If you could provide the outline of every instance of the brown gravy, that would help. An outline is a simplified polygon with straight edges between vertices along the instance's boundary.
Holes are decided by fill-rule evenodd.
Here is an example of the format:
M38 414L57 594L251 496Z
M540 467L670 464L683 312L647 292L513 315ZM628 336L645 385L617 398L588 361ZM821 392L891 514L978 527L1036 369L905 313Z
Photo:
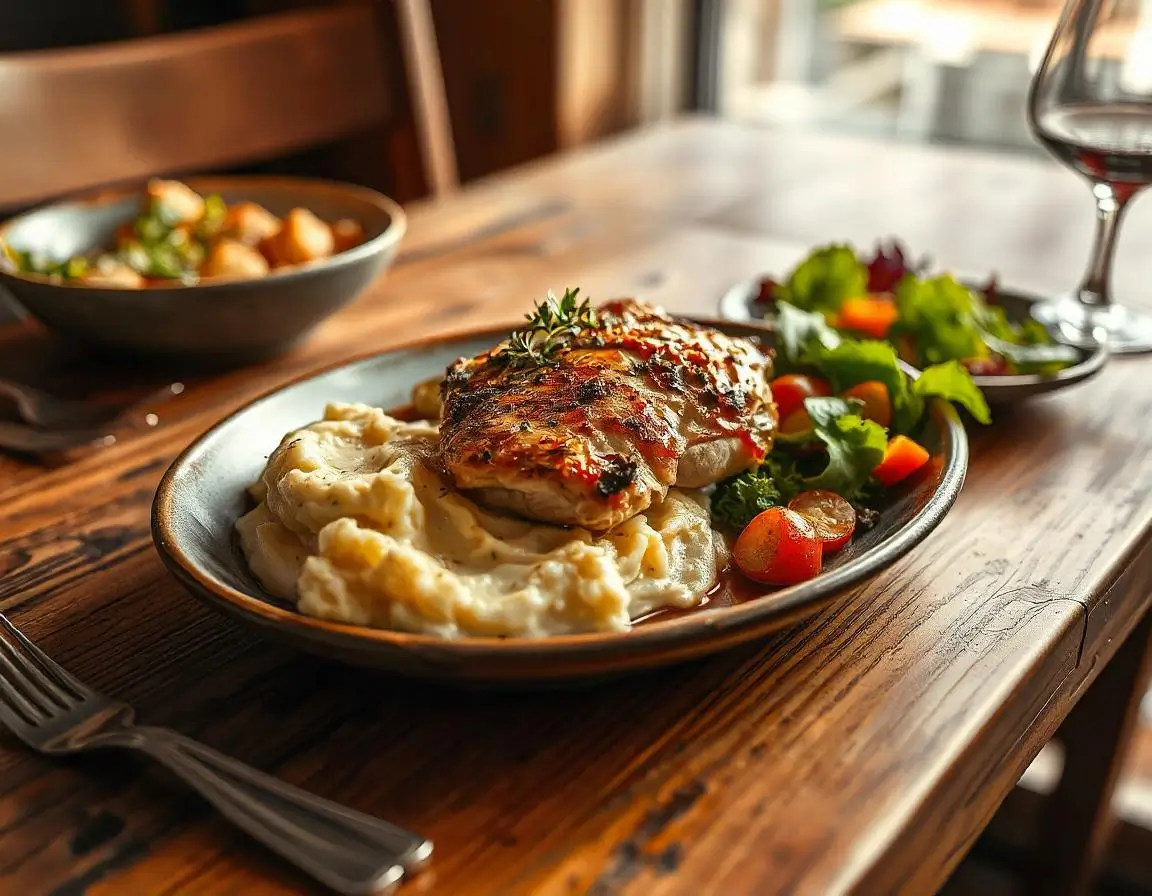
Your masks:
M723 569L717 582L697 605L686 609L672 608L661 608L633 620L633 625L647 625L652 623L668 621L704 610L736 605L761 598L772 589L768 586L754 582L744 576L732 565Z
M384 411L389 416L400 421L411 423L426 419L418 413L414 405L412 403Z

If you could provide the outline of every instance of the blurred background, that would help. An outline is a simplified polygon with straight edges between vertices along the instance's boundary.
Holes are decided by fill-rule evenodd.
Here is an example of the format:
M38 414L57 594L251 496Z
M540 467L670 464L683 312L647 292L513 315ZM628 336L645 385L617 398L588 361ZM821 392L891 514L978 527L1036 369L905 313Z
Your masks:
M460 177L463 181L692 108L770 126L870 134L906 140L972 145L1005 152L1040 153L1026 129L1023 112L1025 90L1059 11L1054 0L484 0L433 0L432 7ZM300 0L40 0L0 4L0 52L87 46L229 24L290 11L349 3ZM405 201L427 193L410 99L406 94L402 39L390 2L376 3L389 100L388 115L374 129L306 153L289 153L255 167L344 177L380 188ZM1133 19L1139 0L1120 0L1111 13L1118 21ZM1152 51L1144 60L1127 63L1152 67Z
M654 103L668 102L668 112L686 103L688 73L683 67L689 40L687 14L676 15L666 23L651 20L675 8L687 13L691 4L634 2L623 0L434 0L431 5L460 178L462 182L616 132L654 116ZM299 0L11 0L0 3L0 55L0 75L0 90L27 88L28 73L7 64L39 58L25 52L90 47L131 55L138 40L163 35L194 35L204 28L267 27L291 13L328 7L373 6L382 91L377 122L317 146L261 148L260 157L219 165L218 171L271 171L340 178L369 185L405 202L428 194L430 185L422 167L417 128L418 102L408 87L403 27L392 2ZM665 70L641 73L639 44L658 45L657 54L674 53L679 70L671 76L683 88L670 91L676 100L640 96L655 81L665 82ZM233 85L221 83L219 104L230 103ZM275 61L252 77L276 78ZM179 103L179 84L170 84L171 104ZM0 101L0 121L16 101ZM312 27L310 20L300 19L300 29ZM291 95L278 99L290 106Z
M906 140L973 145L983 149L1041 154L1027 130L1024 109L1028 83L1040 62L1061 5L1053 0L765 0L734 0L722 5L720 40L724 47L716 97L717 109L733 117L768 124L869 134ZM1128 1L1114 5L1113 18L1132 18L1134 3Z
M440 65L416 75L411 34L390 0L0 0L0 123L9 169L0 173L0 217L112 176L116 165L62 176L42 150L71 114L88 119L92 154L155 153L154 173L273 172L326 177L366 184L406 204L495 172L689 112L720 115L761 127L861 135L1041 156L1027 130L1024 111L1026 89L1060 11L1054 0L431 0L431 14ZM1012 863L1037 820L1038 798L1059 775L1060 753L1051 746L1042 754L950 886L949 893L1012 893ZM1144 727L1117 801L1118 826L1101 892L1152 893L1152 727ZM75 87L95 58L75 51L100 50L99 62L134 59L149 42L179 35L191 37L189 67L157 82L129 74L115 103L100 111L101 97ZM371 76L356 72L358 98L337 83L337 94L354 101L329 120L302 110L327 107L315 76L292 77L312 47L339 45L350 22L357 30L357 60L370 50ZM205 127L226 129L231 118L215 112L241 100L275 139L254 143L241 131L211 135L193 171L183 170L174 121L187 116L184 94L195 92ZM235 28L256 47L280 47L248 68L213 70L212 58L232 38L213 38L197 50L198 33ZM441 73L454 172L438 178L428 130ZM103 142L98 117L154 109L172 109L169 122L141 115L132 145ZM28 134L24 110L67 96L74 103ZM370 6L370 34L362 34L357 19L310 18L315 9ZM1129 77L1152 76L1152 46L1115 64ZM1132 28L1141 0L1121 0L1110 7L1117 29ZM317 29L298 46L300 58L286 54L277 30Z
M1026 87L1059 11L1053 0L484 0L435 0L431 3L460 178L464 181L693 108L763 125L869 134L905 140L971 145L1005 152L1040 153L1026 129L1023 110ZM336 0L40 0L0 4L0 53L97 45L237 23L295 10L352 4ZM223 170L275 170L340 177L378 187L403 202L427 194L429 187L421 162L412 102L406 88L403 37L390 2L375 3L389 108L376 126L325 145ZM1111 14L1120 21L1133 19L1138 0L1121 0Z

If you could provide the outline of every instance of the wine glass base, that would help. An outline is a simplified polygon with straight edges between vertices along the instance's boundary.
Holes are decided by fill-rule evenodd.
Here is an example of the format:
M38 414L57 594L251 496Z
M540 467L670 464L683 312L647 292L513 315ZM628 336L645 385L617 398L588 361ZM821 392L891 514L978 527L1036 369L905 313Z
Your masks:
M1073 296L1066 296L1034 305L1032 315L1052 332L1055 338L1075 346L1091 350L1104 346L1112 353L1141 353L1152 352L1152 313L1119 305L1112 305L1095 307L1082 304Z

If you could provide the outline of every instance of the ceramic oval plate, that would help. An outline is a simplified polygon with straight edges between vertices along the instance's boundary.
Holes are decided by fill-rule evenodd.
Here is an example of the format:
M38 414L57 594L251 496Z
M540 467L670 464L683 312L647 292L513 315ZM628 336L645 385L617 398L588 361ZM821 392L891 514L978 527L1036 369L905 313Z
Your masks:
M974 376L974 380L990 404L1009 404L1081 383L1100 372L1109 357L1105 348L1090 350L1068 346L1080 356L1078 362L1052 375L996 375ZM718 312L723 319L738 322L754 322L763 320L754 301L759 292L759 280L751 279L735 283L720 298ZM997 286L997 302L1004 308L1009 321L1016 322L1030 319L1032 306L1042 299L1034 294ZM976 288L971 280L963 279L970 287Z
M829 559L820 577L776 592L720 585L703 608L641 620L630 632L530 638L442 638L336 623L300 614L294 605L267 594L248 568L235 535L235 522L250 506L246 488L255 481L284 434L320 418L328 401L361 402L389 409L407 406L414 384L440 374L453 360L489 349L507 335L506 328L429 341L355 361L290 384L253 402L214 427L179 456L160 482L151 513L154 542L166 565L192 594L271 637L336 660L423 677L493 683L535 684L607 675L659 666L708 654L760 637L817 612L838 596L887 567L924 539L944 518L961 489L967 467L968 443L958 416L949 405L937 402L926 416L920 438L933 456L929 464L908 484L891 492L876 525ZM771 338L761 326L701 321L729 333Z

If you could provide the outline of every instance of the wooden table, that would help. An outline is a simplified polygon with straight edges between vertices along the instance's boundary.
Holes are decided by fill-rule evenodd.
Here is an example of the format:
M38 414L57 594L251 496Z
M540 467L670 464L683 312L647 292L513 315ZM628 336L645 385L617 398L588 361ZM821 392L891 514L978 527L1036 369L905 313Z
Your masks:
M999 270L1011 281L1066 288L1080 273L1093 223L1088 188L1052 164L969 153L777 133L701 121L668 127L533 166L471 188L454 200L414 209L403 255L394 270L290 357L231 375L187 380L187 391L162 410L160 425L59 468L0 460L0 608L76 674L135 703L146 721L171 725L302 786L422 831L437 843L433 867L404 888L408 893L928 893L946 879L1024 769L1141 620L1152 592L1152 488L1150 360L1118 360L1092 383L999 416L994 427L975 434L969 480L952 514L921 548L811 622L765 643L679 668L586 689L544 694L464 693L362 674L267 645L186 596L162 568L148 537L148 507L159 476L178 450L226 412L293 375L427 334L516 319L543 290L577 284L595 298L640 292L678 311L708 312L731 279L786 267L811 241L899 234L916 249L957 267ZM13 893L188 894L308 892L308 882L245 839L148 763L117 753L57 764L0 739L0 891ZM0 340L0 370L101 389L124 376L68 356L28 328ZM1123 297L1139 301L1152 268L1136 248L1152 208L1136 206L1122 239L1117 279ZM1110 666L1117 694L1095 723L1121 732L1140 653L1131 639L1127 661ZM1114 766L1106 755L1087 805L1096 805ZM1050 832L1074 840L1091 826Z

